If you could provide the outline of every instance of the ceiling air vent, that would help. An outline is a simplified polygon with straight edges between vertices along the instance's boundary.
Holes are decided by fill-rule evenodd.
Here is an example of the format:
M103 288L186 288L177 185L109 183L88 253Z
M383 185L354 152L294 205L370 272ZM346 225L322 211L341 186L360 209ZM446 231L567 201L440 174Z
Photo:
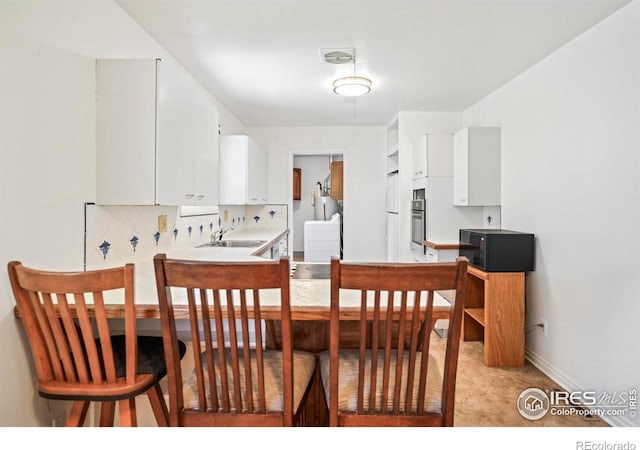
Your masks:
M345 49L320 49L322 59L324 63L333 64L345 64L352 63L355 57L355 49L351 48Z

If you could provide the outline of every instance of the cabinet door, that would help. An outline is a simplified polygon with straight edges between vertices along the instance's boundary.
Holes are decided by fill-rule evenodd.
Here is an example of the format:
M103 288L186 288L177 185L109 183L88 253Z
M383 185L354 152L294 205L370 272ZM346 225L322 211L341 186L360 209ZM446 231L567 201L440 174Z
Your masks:
M218 132L219 118L217 109L204 98L201 102L196 131L197 137L196 155L195 162L196 166L195 205L217 205L219 201L219 136Z
M412 152L413 158L413 180L426 177L441 176L453 176L453 135L445 133L430 133L421 136L413 142Z
M426 161L425 168L426 176L431 177L448 177L453 176L453 135L450 133L431 133L426 136L427 140L426 145Z
M469 163L468 167L469 173L469 204L476 206L487 206L500 205L501 201L501 159L500 136L500 128L496 127L469 127L468 146Z
M96 203L104 205L155 205L156 80L156 59L137 60L96 60Z
M413 142L412 146L413 166L413 174L412 178L415 179L425 177L427 176L427 159L428 137L427 135L422 135L417 139Z
M267 153L246 135L227 135L220 138L220 203L232 205L257 204L267 204Z
M195 187L195 179L196 167L195 154L197 143L197 92L192 83L188 80L180 67L174 64L162 61L159 65L158 76L158 87L157 174L157 203L167 205L194 205L196 196Z
M247 194L247 204L267 204L267 175L268 171L267 162L267 154L265 150L261 148L252 140L248 138L248 153Z
M454 135L454 205L465 206L491 206L500 205L501 173L500 128L494 127L472 127L461 130Z
M159 94L158 105L157 200L158 204L175 205L218 205L218 161L219 155L218 138L218 114L217 110L204 91L176 64L162 62L159 66L158 76Z
M231 205L242 205L246 204L247 181L247 153L248 149L247 136L239 135L226 135L220 137L220 183L219 187L220 197L220 204Z
M465 206L469 205L469 184L468 173L469 169L468 146L468 129L464 129L454 134L453 170L454 179L453 194L453 204L459 206Z
M287 256L288 254L288 250L287 237L285 236L280 240L278 245L279 249L279 256Z
M426 251L426 262L439 262L439 251L436 249L427 246Z

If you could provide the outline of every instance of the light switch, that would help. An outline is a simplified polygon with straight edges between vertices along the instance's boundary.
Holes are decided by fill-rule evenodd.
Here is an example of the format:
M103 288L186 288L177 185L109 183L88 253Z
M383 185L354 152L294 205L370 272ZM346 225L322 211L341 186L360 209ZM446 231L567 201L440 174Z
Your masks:
M224 210L223 213L223 221L226 222L228 221L228 210Z
M167 215L159 215L158 218L158 232L162 233L167 232Z

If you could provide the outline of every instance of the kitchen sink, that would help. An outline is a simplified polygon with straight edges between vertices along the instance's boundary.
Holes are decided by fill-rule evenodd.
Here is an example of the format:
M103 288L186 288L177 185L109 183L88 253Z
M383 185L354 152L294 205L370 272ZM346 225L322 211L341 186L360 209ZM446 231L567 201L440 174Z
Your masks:
M266 240L224 240L222 241L210 242L203 244L197 246L197 248L212 247L223 247L246 248L259 247L266 243Z

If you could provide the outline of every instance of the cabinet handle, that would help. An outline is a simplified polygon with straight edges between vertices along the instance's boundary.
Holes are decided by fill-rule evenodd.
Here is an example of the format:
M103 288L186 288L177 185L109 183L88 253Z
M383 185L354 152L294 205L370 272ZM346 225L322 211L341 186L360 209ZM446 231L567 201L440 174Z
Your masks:
M194 196L194 194L190 193L186 194L185 193L185 198L188 199L192 199Z
M201 200L206 196L201 194L199 195L197 195L196 198L197 200Z

